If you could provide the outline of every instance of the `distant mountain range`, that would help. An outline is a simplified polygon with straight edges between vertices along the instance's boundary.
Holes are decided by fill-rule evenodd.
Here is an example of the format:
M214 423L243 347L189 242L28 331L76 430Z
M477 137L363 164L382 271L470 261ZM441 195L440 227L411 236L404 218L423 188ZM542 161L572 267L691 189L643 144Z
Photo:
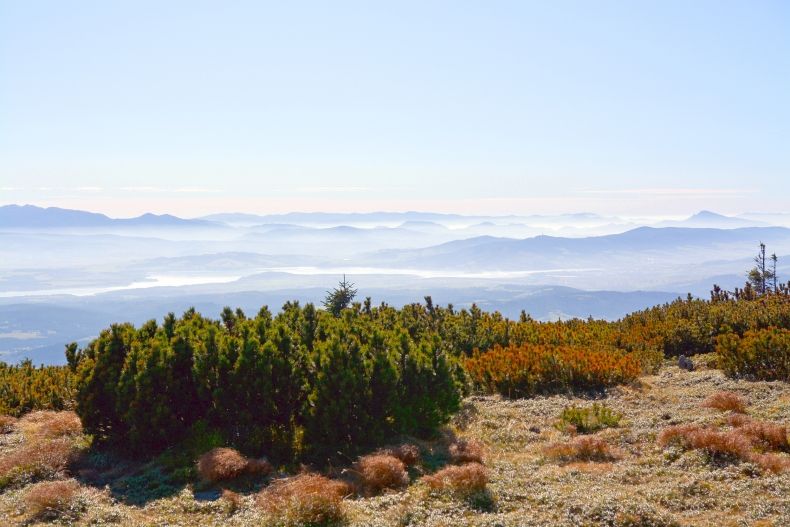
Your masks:
M637 261L654 253L669 261L684 259L688 250L700 255L708 251L710 259L721 257L721 252L731 250L734 255L750 254L762 240L778 250L790 251L790 229L782 227L756 227L729 229L710 229L667 227L663 228L641 227L619 234L578 238L567 238L544 236L522 239L499 238L484 236L450 242L422 249L381 251L367 255L363 260L368 265L382 265L424 268L521 270L555 268L575 268L587 266L611 265L621 260Z
M0 207L0 228L38 229L45 228L54 228L58 229L69 228L128 227L151 227L174 228L182 227L215 228L222 225L204 220L183 219L168 214L160 215L147 213L137 217L118 219L109 217L103 214L53 207L45 208L29 205L7 205Z
M702 211L682 221L666 221L656 224L655 227L669 227L702 228L727 229L737 228L766 226L773 225L769 222L748 218L727 216L709 211Z

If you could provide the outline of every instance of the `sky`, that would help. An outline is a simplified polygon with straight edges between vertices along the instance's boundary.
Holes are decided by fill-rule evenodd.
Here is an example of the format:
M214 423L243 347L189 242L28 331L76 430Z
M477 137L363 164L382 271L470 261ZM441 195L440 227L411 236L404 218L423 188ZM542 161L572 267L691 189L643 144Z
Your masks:
M722 213L790 210L790 1L460 1L336 2L92 1L0 0L0 202L81 208L123 217L150 211L192 216L223 211L249 212L411 210L500 214L581 212L670 215L713 209Z

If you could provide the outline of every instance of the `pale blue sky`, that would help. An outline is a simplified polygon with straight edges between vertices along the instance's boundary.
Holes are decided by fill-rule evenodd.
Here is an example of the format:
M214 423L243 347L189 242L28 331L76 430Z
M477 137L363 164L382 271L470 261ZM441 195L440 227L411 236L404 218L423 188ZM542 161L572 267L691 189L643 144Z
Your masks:
M71 206L123 215L149 210L191 215L222 210L250 211L407 209L504 213L588 211L627 214L681 214L707 208L728 212L790 209L790 1L515 2L342 2L74 1L0 0L0 202Z

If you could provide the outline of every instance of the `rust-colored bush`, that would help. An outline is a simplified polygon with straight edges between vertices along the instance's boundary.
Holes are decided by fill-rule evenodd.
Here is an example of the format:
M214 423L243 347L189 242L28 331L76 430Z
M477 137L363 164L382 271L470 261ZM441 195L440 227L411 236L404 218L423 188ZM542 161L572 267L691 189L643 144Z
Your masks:
M719 391L706 398L701 405L703 407L710 408L722 411L730 411L743 414L746 410L746 402L741 396L736 393L727 391Z
M403 462L407 467L412 466L418 463L420 459L420 449L415 445L406 443L397 446L387 447L381 449L376 452L377 454L393 456Z
M520 346L512 345L505 347L496 345L487 352L475 351L472 357L465 360L464 366L471 380L478 388L490 393L499 393L508 397L527 397L539 393L552 393L573 390L598 390L635 380L642 372L642 363L637 355L617 348L599 344L595 346L526 344Z
M700 449L715 457L732 458L755 463L765 470L777 473L790 471L790 457L770 452L772 450L788 450L787 431L785 427L773 423L754 420L742 415L735 414L728 417L728 423L735 428L725 431L721 431L714 428L695 425L680 425L667 428L658 436L659 445L665 446L672 443L676 443L687 449Z
M350 487L344 482L333 480L317 474L306 473L293 477L277 480L260 492L256 498L256 505L271 517L272 523L285 527L318 526L333 526L343 524L346 516L342 499L350 493Z
M390 455L375 454L361 457L354 465L353 469L359 480L360 490L367 495L375 495L386 489L395 489L407 486L409 482L409 477L402 460Z
M34 516L38 517L45 516L59 516L69 511L72 507L80 487L79 483L74 480L61 480L57 481L48 481L36 483L28 488L24 495L24 501L26 510Z
M486 468L481 463L469 463L461 465L448 466L431 475L423 477L422 481L427 484L430 489L438 491L448 491L457 495L466 496L485 491L488 481L488 476Z
M568 441L555 443L544 448L544 454L547 458L562 462L589 461L601 462L617 460L622 456L603 439L597 436L591 435L584 435L575 437Z
M773 450L786 451L790 450L790 443L788 443L788 432L785 426L774 423L746 418L747 417L735 418L737 416L731 416L728 423L750 438L755 445L765 450Z
M212 449L204 454L198 459L197 466L198 473L203 480L214 482L225 481L235 479L245 474L264 475L269 474L272 470L271 464L264 459L248 459L233 448L220 447Z
M28 413L19 419L19 426L30 436L35 439L52 439L60 437L75 436L82 433L82 424L77 414L71 411L54 411L44 410Z
M483 464L483 445L478 441L473 440L459 439L450 445L448 451L449 451L450 459L453 464L478 463Z
M0 415L0 434L4 434L9 433L13 430L17 419L12 416L8 415Z
M672 443L677 443L684 448L705 450L709 455L716 457L730 457L748 461L752 453L752 442L749 437L738 430L733 430L722 432L712 428L703 427L696 425L678 425L669 427L659 435L658 442L662 447Z
M754 454L751 460L763 469L777 474L790 471L790 457L784 455L772 453L765 453L763 454Z
M19 448L0 458L0 488L10 484L33 481L53 477L63 473L69 464L73 461L76 451L73 440L69 438L62 437L54 440L26 443Z

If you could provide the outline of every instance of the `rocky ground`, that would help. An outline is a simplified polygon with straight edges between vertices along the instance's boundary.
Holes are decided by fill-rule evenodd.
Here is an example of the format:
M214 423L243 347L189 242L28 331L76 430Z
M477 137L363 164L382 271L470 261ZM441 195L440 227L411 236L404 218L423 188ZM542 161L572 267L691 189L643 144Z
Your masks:
M576 526L580 525L637 526L704 525L719 526L790 526L790 471L775 475L750 462L712 460L700 451L684 451L673 447L661 448L655 440L663 428L677 423L722 424L727 414L699 405L711 394L723 390L739 393L748 403L748 416L790 426L790 385L782 382L755 382L727 379L719 370L703 368L688 373L668 363L657 375L644 377L635 385L614 389L598 400L623 415L619 426L599 432L620 459L612 461L559 463L545 457L545 446L568 439L568 435L552 426L566 405L591 405L591 400L565 396L538 397L524 400L506 400L499 397L469 397L448 432L482 442L490 478L488 499L470 501L432 492L416 479L407 489L375 497L344 500L350 526ZM268 525L266 517L255 507L253 495L240 495L237 500L215 499L211 492L198 492L187 485L172 495L138 504L127 504L109 489L82 484L69 512L51 518L31 516L24 498L26 488L11 488L0 494L0 525L28 525L49 522L84 525ZM25 441L19 432L0 435L0 453L11 451ZM431 444L424 442L423 449L430 452Z

